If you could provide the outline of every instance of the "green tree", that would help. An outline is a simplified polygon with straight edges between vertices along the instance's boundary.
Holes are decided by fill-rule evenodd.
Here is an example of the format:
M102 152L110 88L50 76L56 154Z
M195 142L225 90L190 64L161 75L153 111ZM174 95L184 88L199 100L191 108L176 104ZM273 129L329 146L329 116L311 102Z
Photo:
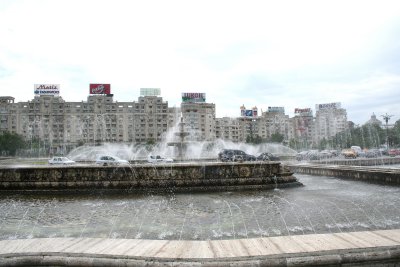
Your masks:
M380 145L385 143L386 134L384 129L382 129L379 125L375 124L367 124L360 127L353 128L337 134L329 140L333 147L339 149L348 148L351 146L355 145L359 146L363 148L378 148Z
M246 143L257 144L259 144L263 142L262 138L258 135L252 136L253 135L248 135L246 138Z
M22 149L26 147L26 142L25 142L23 137L22 136L15 133L3 132L5 133L0 134L0 152L2 155L6 155L15 156L16 152L18 149Z
M279 143L280 143L284 140L284 136L282 134L278 133L275 133L271 135L270 142Z
M289 140L289 142L288 146L293 149L295 150L299 150L299 146L297 141L295 140L297 139L293 139L293 138Z
M389 136L391 137L392 143L393 145L397 147L400 146L400 120L399 120L395 122L394 126L391 130Z
M324 137L319 143L319 150L325 150L327 148L328 142Z

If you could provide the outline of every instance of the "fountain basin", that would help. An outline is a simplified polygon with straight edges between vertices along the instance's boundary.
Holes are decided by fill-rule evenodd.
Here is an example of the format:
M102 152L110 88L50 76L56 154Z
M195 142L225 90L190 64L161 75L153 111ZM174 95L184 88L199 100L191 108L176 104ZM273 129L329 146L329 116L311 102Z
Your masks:
M162 191L190 192L197 191L223 191L276 188L301 185L291 172L283 168L279 162L214 163L189 163L157 164L153 165L147 164L141 164L125 166L109 167L90 166L54 167L47 166L39 167L5 167L0 170L0 190L85 190L102 189L136 191L147 191L151 190Z

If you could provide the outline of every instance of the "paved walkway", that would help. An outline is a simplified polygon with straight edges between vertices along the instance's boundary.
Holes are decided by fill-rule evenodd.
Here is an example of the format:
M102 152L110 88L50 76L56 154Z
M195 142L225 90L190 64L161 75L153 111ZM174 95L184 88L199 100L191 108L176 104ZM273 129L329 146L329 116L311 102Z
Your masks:
M36 264L40 265L95 266L189 266L197 265L210 266L243 266L263 265L268 266L308 266L312 264L328 264L361 263L374 261L389 262L400 262L400 229L388 230L327 234L319 234L243 239L225 240L191 241L165 240L115 239L89 238L52 238L5 240L0 240L0 266L27 266Z

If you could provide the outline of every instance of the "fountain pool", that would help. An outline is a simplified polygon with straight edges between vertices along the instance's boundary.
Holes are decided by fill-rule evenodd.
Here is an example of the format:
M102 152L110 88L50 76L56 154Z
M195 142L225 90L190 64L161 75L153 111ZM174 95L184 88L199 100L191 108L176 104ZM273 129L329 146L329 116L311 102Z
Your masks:
M370 184L332 178L296 174L296 178L306 186L275 190L213 193L169 194L137 194L117 195L93 193L76 195L36 195L4 193L0 196L0 239L14 239L48 237L92 237L182 240L204 240L264 237L270 236L349 232L383 229L395 229L400 227L400 188L396 187Z

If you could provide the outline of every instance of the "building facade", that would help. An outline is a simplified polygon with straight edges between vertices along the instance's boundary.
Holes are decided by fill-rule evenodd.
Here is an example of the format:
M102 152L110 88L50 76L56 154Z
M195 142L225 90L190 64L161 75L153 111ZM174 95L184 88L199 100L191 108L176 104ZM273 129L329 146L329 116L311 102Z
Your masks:
M235 142L241 142L243 139L243 134L241 130L240 121L236 118L225 117L221 118L216 118L216 138L218 139L227 140Z
M44 95L36 96L32 101L15 103L10 99L1 105L1 130L12 132L23 135L27 141L42 140L49 153L63 153L83 144L94 145L110 142L141 143L161 141L168 129L168 103L157 96L140 96L137 102L117 102L113 100L113 95L89 95L87 101L77 102L66 102L59 96Z
M296 108L294 112L295 115L290 121L292 132L290 139L295 141L297 146L304 148L308 148L312 146L313 142L313 138L314 120L313 113L311 108Z
M42 147L50 154L63 154L74 148L85 144L94 146L106 143L119 143L136 144L155 143L165 140L172 131L177 131L176 127L179 122L184 122L185 131L190 133L186 140L199 141L212 141L216 139L222 139L237 142L245 142L254 141L256 137L262 140L269 140L275 134L282 135L286 144L293 139L307 147L312 145L317 146L321 140L330 138L342 131L346 130L348 126L346 109L341 108L340 103L320 104L316 105L316 113L314 118L311 108L296 109L294 118L289 118L283 107L268 107L268 111L259 113L257 106L247 110L244 105L240 107L240 116L234 117L216 118L216 104L205 102L205 93L183 94L181 107L169 107L167 102L161 97L159 88L144 88L136 101L128 102L115 102L113 94L90 93L86 101L74 102L67 102L58 94L35 94L34 98L29 101L16 103L14 98L10 96L0 97L0 132L8 132L20 134L29 142L33 144L39 140ZM97 92L95 87L92 92ZM193 100L193 96L198 97Z
M313 145L316 146L324 139L328 139L335 136L337 133L345 131L347 128L348 123L347 120L347 113L345 109L341 108L341 103L337 102L338 103L316 104L316 113L313 125Z
M190 133L187 139L193 141L212 141L216 139L216 117L215 104L211 103L201 103L181 102L181 111L184 124L185 122L186 131Z

